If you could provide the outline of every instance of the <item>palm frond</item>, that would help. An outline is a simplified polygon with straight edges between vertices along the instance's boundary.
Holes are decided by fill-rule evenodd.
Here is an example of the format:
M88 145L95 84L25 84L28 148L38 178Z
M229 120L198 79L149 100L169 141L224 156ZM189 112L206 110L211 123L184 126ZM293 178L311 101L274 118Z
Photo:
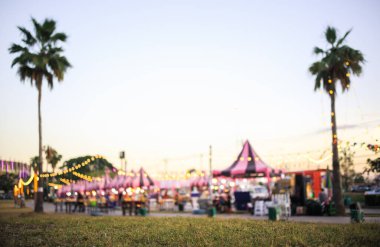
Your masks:
M343 37L339 39L336 45L336 47L338 47L344 42L346 38L350 33L352 30L351 28L349 31L347 31Z
M42 25L41 34L42 32L42 38L44 42L46 42L51 41L51 37L55 30L56 26L56 24L54 20L49 19L45 19L45 20Z
M52 90L54 85L53 82L53 74L50 73L46 71L44 72L44 76L46 79L47 80L49 89Z
M325 34L326 39L332 46L335 42L337 37L336 30L335 28L328 26L326 31Z
M324 50L318 47L315 47L313 51L313 53L317 55L322 54L326 53L325 52Z
M50 42L57 43L55 42L60 41L65 42L67 38L67 35L64 33L56 33L52 36L51 36L50 40L52 41Z
M34 26L35 34L36 39L40 42L43 42L42 35L42 28L40 24L33 18L32 17L32 22Z
M22 41L29 46L33 46L36 42L36 39L34 37L26 28L22 27L19 26L18 29L23 33L25 37L26 38L22 40Z
M23 83L26 79L31 79L31 85L33 85L33 69L26 65L23 65L19 67L17 72L20 77L20 79Z
M24 51L24 52L28 50L27 48L20 45L16 44L13 43L9 49L7 50L11 53L17 53L23 51Z

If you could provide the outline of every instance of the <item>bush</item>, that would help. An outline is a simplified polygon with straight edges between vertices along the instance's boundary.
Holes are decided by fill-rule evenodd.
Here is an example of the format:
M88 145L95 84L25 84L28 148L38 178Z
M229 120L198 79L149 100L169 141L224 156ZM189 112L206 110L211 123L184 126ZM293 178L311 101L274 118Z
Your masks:
M306 211L307 215L311 215L318 216L322 215L322 208L321 204L317 201L311 200L307 200L306 203Z
M380 195L366 195L364 196L365 200L365 205L368 206L380 206Z
M343 194L345 198L346 197L351 197L352 204L353 203L357 203L355 202L363 203L365 202L364 195L364 193L359 193L347 192Z

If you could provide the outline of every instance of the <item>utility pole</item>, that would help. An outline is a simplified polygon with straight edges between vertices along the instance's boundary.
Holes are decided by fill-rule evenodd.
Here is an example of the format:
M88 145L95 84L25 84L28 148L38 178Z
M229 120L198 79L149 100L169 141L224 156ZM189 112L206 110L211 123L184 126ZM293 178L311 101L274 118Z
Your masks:
M209 188L210 200L212 200L212 177L213 179L212 172L212 147L210 144L209 149Z
M123 160L124 162L125 175L127 175L127 164L125 156L125 151L121 151L119 156L121 160L121 169L123 166Z

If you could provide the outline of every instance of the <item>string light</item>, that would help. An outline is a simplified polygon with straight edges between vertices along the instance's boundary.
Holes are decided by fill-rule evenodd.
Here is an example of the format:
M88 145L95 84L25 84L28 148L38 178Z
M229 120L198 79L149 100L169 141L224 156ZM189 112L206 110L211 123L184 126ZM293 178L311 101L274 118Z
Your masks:
M332 82L332 80L330 79L328 79L328 83L331 84Z
M85 175L78 172L75 172L74 170L73 174L78 177L87 181L91 182L93 181L91 176Z
M350 77L350 73L346 73L346 76L349 77Z
M66 184L66 185L70 185L70 181L69 180L64 178L60 178L60 181Z
M44 173L40 174L40 177L43 178L61 176L59 175L70 173L75 171L82 167L86 166L97 159L104 159L104 157L100 155L96 155L90 158L89 158L81 163L74 166L70 168L67 168L59 172L55 173Z
M329 90L329 94L332 95L334 93L333 90Z

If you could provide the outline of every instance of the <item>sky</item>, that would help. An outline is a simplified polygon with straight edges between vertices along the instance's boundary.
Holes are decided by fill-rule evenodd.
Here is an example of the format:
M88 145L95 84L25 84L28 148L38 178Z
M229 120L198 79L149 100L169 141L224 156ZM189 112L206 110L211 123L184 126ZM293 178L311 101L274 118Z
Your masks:
M28 83L21 83L11 62L14 57L7 50L13 42L19 43L22 37L16 26L32 29L31 16L41 22L46 18L57 20L57 31L67 33L68 39L63 46L65 55L73 66L68 70L62 83L56 82L53 91L44 86L42 94L42 112L43 144L52 146L63 155L63 160L85 155L102 154L115 165L119 166L119 152L125 149L129 168L136 169L141 166L152 172L172 171L181 172L189 168L208 169L208 149L212 145L213 168L221 169L230 165L237 156L243 140L248 139L260 156L274 167L294 164L297 156L319 159L331 146L329 110L329 97L324 93L314 91L314 80L307 68L318 59L312 52L314 46L327 48L323 33L328 25L338 28L340 35L352 28L346 44L363 52L366 60L361 77L353 77L350 91L342 95L339 89L336 108L339 138L353 142L375 142L380 133L380 112L377 98L380 92L378 73L380 66L380 14L380 2L373 0L353 1L265 1L177 0L137 1L12 1L0 1L0 158L26 162L38 152L37 90Z

